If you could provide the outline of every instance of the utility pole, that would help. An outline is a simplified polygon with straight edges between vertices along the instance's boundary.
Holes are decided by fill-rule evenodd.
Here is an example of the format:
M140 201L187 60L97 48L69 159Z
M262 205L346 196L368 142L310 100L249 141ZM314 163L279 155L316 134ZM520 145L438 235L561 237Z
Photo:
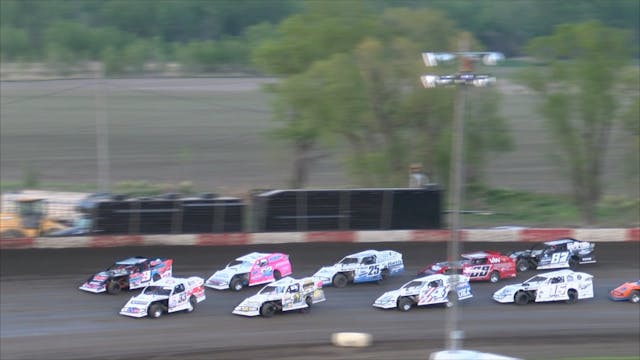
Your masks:
M97 177L98 189L105 192L110 191L110 174L109 151L109 137L107 121L106 104L106 85L104 77L102 74L102 69L98 68L95 73L96 87L94 95L95 105L96 144L97 170Z
M496 82L494 77L484 74L474 74L473 69L473 62L481 58L486 65L495 65L497 61L504 59L502 54L494 52L468 52L468 39L463 39L459 45L459 52L453 53L434 53L428 52L421 55L426 66L437 66L438 61L458 60L458 72L451 75L424 75L420 77L424 87L428 88L457 85L454 102L454 109L452 127L451 171L450 176L450 238L447 249L447 260L456 264L460 255L461 207L464 189L464 121L467 86L482 87L491 85ZM447 309L445 329L447 342L447 349L452 350L460 349L464 335L463 331L459 329L459 308L458 299L455 295L452 300L452 306ZM452 287L457 295L459 266L454 264Z

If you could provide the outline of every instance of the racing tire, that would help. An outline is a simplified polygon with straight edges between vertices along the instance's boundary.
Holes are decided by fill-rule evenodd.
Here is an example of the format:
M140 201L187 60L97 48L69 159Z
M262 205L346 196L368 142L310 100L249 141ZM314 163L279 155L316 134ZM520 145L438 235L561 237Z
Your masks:
M498 271L494 271L490 273L489 280L491 283L495 283L499 282L500 278L500 275Z
M106 289L108 294L113 295L119 294L121 292L121 288L120 284L116 281L114 280L108 281Z
M346 276L344 275L345 274L339 273L334 276L332 281L333 285L337 288L344 288L347 284L348 280Z
M397 306L398 310L404 312L406 312L410 310L413 305L413 301L410 299L406 297L401 297L398 301Z
M239 291L241 291L244 287L244 285L241 278L235 277L231 279L230 285L230 289L231 289L238 292Z
M150 318L155 319L159 318L163 315L164 311L163 307L160 303L155 303L150 306L148 311L148 315Z
M311 297L309 296L308 295L305 299L305 304L306 302L307 307L303 308L300 309L300 312L303 313L307 313L311 311L311 308L313 304L313 301Z
M635 290L633 291L632 291L629 297L629 301L633 303L640 303L640 291Z
M161 279L161 276L160 275L156 273L156 274L153 275L152 280L154 282L155 282Z
M568 300L565 301L569 304L573 304L577 303L578 299L578 293L576 290L572 289L570 289L567 294L568 296Z
M516 265L517 271L522 272L527 271L529 268L529 263L527 260L521 259L517 261Z
M570 269L574 270L578 267L579 263L579 260L575 257L571 257L569 260L569 265Z
M447 300L444 304L446 308L450 308L453 307L456 300L455 297L456 296L454 292L449 292L447 295Z
M281 275L280 271L278 270L274 270L273 275L274 280L278 281L279 280L280 280L282 276Z
M381 272L381 276L379 280L376 282L379 284L385 281L389 275L389 270L387 269L383 269Z
M528 304L530 300L530 296L526 293L522 291L519 292L514 295L514 302L518 305L524 305Z
M189 304L190 302L191 307L186 309L186 312L190 313L194 311L197 305L197 301L196 297L192 295L189 299Z
M276 310L276 306L273 304L269 302L267 302L262 305L260 309L260 313L263 317L267 318L271 317L275 314Z

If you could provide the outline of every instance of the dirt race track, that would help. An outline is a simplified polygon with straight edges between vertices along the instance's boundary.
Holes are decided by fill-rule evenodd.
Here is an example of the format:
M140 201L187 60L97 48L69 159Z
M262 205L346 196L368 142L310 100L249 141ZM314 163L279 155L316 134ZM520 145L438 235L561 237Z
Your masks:
M262 359L270 358L318 360L323 359L427 359L429 353L444 346L445 309L437 306L413 309L407 313L372 308L371 304L382 292L400 287L423 265L446 257L446 243L387 243L365 244L318 243L304 244L204 247L130 247L90 249L29 250L3 250L0 254L1 265L0 288L0 356L3 360L18 359ZM368 248L398 250L404 254L406 272L383 283L351 285L343 289L325 288L327 301L316 305L309 313L281 313L272 318L246 318L232 315L231 311L242 299L255 293L257 288L245 289L239 293L207 289L207 299L191 314L181 313L171 314L156 320L128 318L117 314L130 295L94 295L76 289L87 277L121 258L137 255L173 257L175 276L208 276L233 258L251 251L281 251L290 254L296 277L311 275L321 266L335 262L347 254ZM607 292L622 282L640 279L640 242L627 243L598 243L596 250L598 264L582 266L581 270L595 275L595 298L581 301L574 305L562 303L532 304L525 306L495 303L491 298L493 291L514 280L497 283L472 283L474 298L462 303L460 326L466 333L465 347L530 359L553 359L572 356L640 356L640 306L625 302L621 303L609 301ZM373 334L373 345L368 348L337 348L330 345L330 335L337 331L361 331ZM528 244L508 243L464 243L464 251L495 249L503 252L524 248ZM522 282L536 272L517 275Z

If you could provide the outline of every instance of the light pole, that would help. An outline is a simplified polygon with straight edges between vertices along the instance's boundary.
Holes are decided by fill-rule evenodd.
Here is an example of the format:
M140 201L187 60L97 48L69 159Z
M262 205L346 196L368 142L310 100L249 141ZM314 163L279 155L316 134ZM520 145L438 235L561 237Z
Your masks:
M454 53L435 53L427 52L422 54L423 60L426 66L437 66L439 61L448 61L457 59L459 66L457 73L449 75L424 75L420 77L424 87L429 88L459 85L456 89L452 128L452 141L450 187L450 200L451 204L450 221L451 237L448 243L448 261L455 263L459 257L461 220L460 215L460 209L463 197L464 187L463 183L464 159L464 118L467 86L485 87L495 83L495 78L486 74L474 74L473 69L473 61L481 59L487 65L494 65L505 57L500 53L492 52L470 52L462 51ZM447 340L447 350L458 350L462 344L463 333L458 327L458 299L455 295L452 300L452 305L447 311L445 331ZM452 288L457 292L459 266L454 264ZM460 50L465 50L464 43Z
M96 86L94 99L95 101L95 113L96 139L97 175L98 189L101 191L110 191L110 182L109 143L109 138L106 107L106 85L104 77L100 75L101 71L99 68L95 74Z

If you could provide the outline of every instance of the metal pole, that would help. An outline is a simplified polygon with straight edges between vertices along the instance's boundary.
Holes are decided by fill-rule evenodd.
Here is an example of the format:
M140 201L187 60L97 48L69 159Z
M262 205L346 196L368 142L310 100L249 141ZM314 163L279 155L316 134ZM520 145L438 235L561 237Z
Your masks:
M110 185L110 172L109 155L108 132L106 108L106 84L103 76L102 78L100 68L96 72L97 88L95 92L95 103L96 141L97 163L97 168L98 176L97 180L99 190L104 191L109 191Z
M458 261L460 250L460 234L461 222L460 213L463 185L464 149L464 116L466 96L466 85L461 85L456 88L454 111L454 115L452 127L452 148L450 181L451 197L451 205L452 209L450 215L451 238L448 244L448 261ZM447 310L446 323L447 348L451 350L458 350L461 346L463 335L462 331L458 329L458 301L457 296L453 296L453 305ZM452 288L455 294L458 283L457 270L457 266L454 266L454 272Z

